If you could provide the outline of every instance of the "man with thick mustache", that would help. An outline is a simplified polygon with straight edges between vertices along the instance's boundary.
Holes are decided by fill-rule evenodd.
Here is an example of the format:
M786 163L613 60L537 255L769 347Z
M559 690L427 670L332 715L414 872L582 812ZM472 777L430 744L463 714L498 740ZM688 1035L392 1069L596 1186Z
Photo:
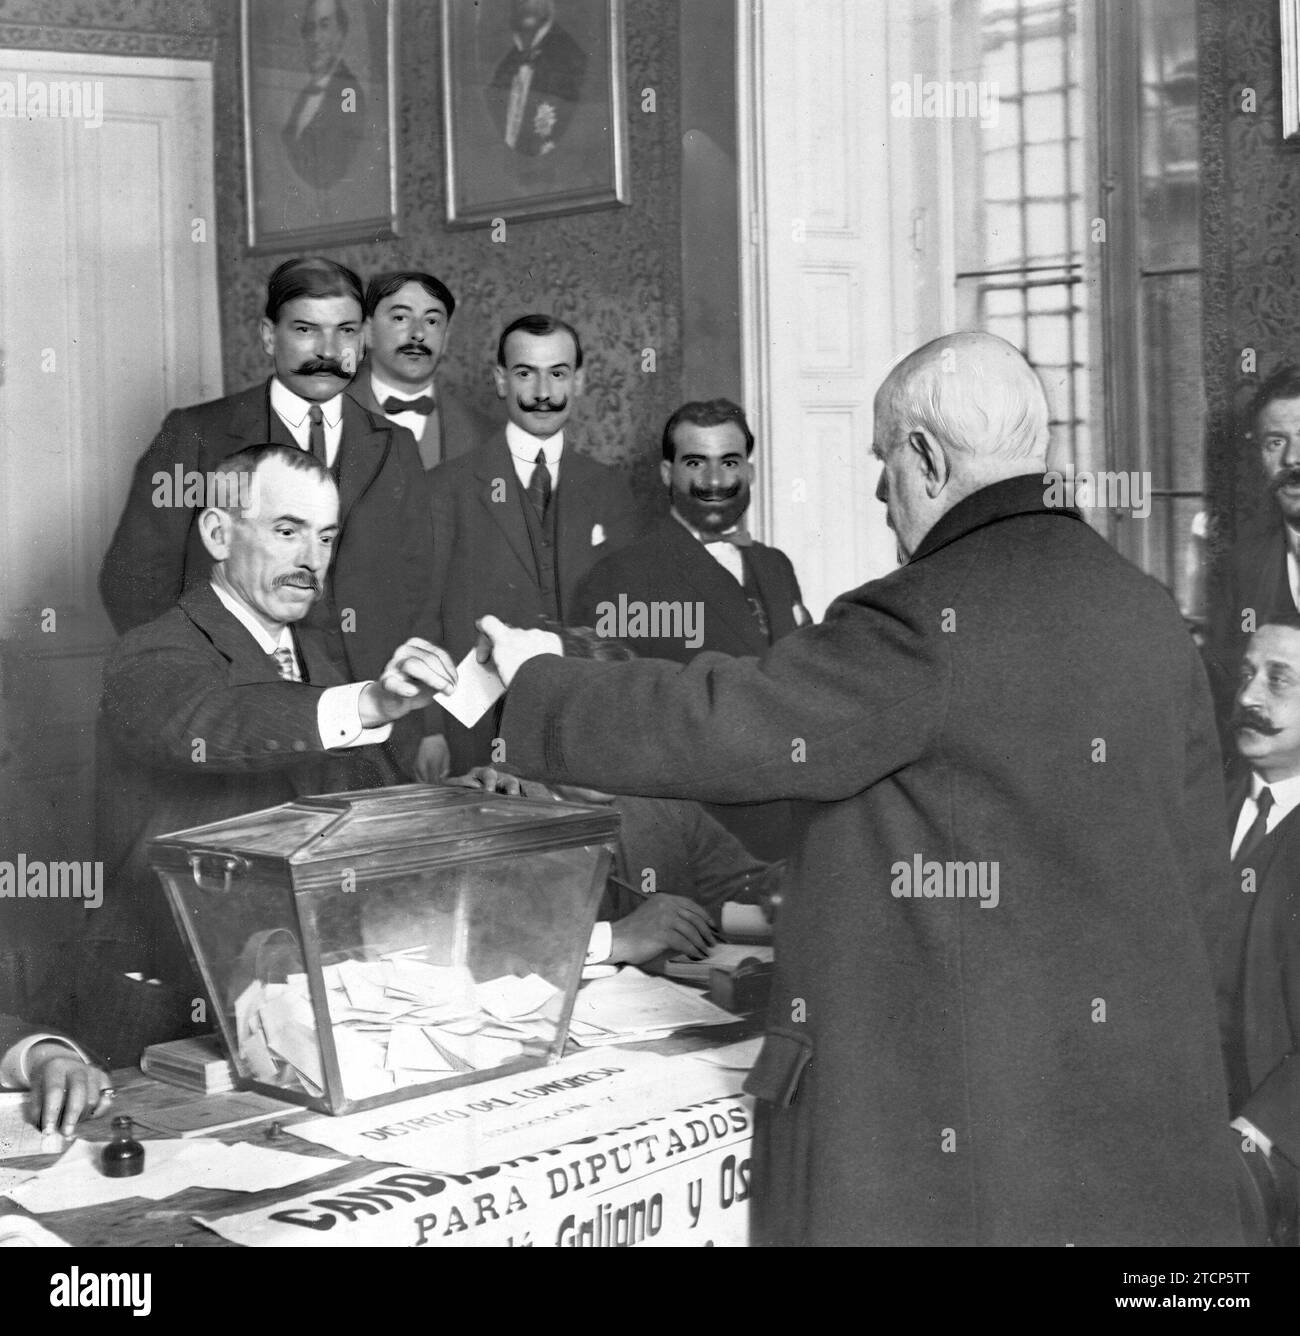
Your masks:
M1297 1243L1297 1188L1300 1183L1300 616L1288 615L1269 620L1247 641L1231 723L1241 764L1229 805L1233 877L1229 919L1220 943L1217 978L1233 1126L1259 1149L1243 1157L1254 1174L1274 1242Z
M394 645L425 630L420 617L428 602L432 541L425 477L415 442L407 430L369 412L344 392L357 369L362 339L363 295L359 277L333 260L319 257L288 259L271 274L260 335L275 372L267 382L222 399L172 412L137 465L126 505L100 572L100 593L114 626L121 634L166 612L192 583L206 584L210 560L199 529L199 512L171 482L177 474L206 478L225 458L249 446L269 442L311 453L331 472L338 485L340 513L334 558L324 592L308 613L309 624L330 636L335 653L354 680L378 677Z
M792 564L784 552L752 540L742 523L750 502L754 437L742 409L727 399L685 403L670 416L663 431L660 475L670 502L670 514L656 521L638 541L601 559L583 581L578 594L579 621L598 629L614 620L613 635L623 639L639 656L687 662L705 650L735 655L759 655L784 636L809 621ZM784 803L752 806L712 806L709 812L760 857L774 860L788 854L789 820ZM617 625L617 609L657 604L692 606L699 614L691 623L697 633L689 644L684 636L663 635L634 637Z
M280 804L300 795L370 787L400 779L381 748L393 724L454 684L455 671L443 653L417 637L395 642L374 680L358 680L343 669L307 613L320 600L341 527L338 489L327 468L307 452L279 444L241 450L221 467L217 481L233 483L199 514L196 527L209 563L203 579L190 584L170 611L123 636L106 663L97 749L99 850L108 877L103 906L85 917L90 956L77 996L87 1007L73 1018L79 1035L115 1062L136 1060L140 1045L177 1036L163 1005L178 989L184 1013L200 991L145 850L149 837ZM130 972L163 981L128 1003Z
M1242 654L1251 632L1275 615L1295 615L1300 609L1300 366L1290 364L1281 366L1263 382L1248 408L1249 440L1258 460L1270 500L1258 519L1239 532L1232 550L1213 572L1208 599L1207 658L1222 727L1230 715ZM1225 735L1225 753L1231 754L1230 739Z
M637 506L621 473L578 452L565 426L585 385L582 344L575 328L544 313L513 320L500 335L494 377L497 396L506 402L508 425L469 453L444 462L429 475L434 531L433 588L438 609L427 634L460 661L476 644L475 619L491 612L519 626L575 622L577 585L600 556L634 538L641 522ZM470 731L447 715L445 723L452 775L507 759L493 752L494 716L491 711Z

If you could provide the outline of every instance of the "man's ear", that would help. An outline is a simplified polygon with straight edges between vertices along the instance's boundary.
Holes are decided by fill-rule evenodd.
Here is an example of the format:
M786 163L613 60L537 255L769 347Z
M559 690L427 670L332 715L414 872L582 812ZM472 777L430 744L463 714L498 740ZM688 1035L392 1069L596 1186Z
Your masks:
M586 371L585 366L576 370L573 379L573 395L577 396L585 393L585 373Z
M269 357L274 357L274 345L275 323L265 316L260 319L259 329L262 347L265 354Z
M497 397L504 400L507 396L508 374L506 369L498 364L493 367L493 376Z
M233 517L228 511L215 507L208 507L201 512L198 521L199 533L204 546L214 562L224 561L230 556L231 540L234 521Z
M949 462L941 445L926 431L918 429L908 433L907 444L921 459L927 496L936 498L947 483L950 475Z
M367 354L371 346L372 328L372 322L371 317L366 317L362 320L360 341L363 354Z
M665 488L671 488L673 463L667 460L661 460L659 467L660 478Z

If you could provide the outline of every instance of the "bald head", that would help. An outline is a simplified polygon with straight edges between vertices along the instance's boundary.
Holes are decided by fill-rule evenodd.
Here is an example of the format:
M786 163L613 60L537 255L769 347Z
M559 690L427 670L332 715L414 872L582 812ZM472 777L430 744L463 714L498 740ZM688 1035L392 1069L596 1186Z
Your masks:
M939 518L967 495L1003 478L1045 472L1048 441L1048 410L1041 384L1021 354L1006 341L986 333L970 332L942 336L910 354L892 369L876 395L874 451L885 465L877 495L889 505L889 521L898 538L901 557L907 559Z

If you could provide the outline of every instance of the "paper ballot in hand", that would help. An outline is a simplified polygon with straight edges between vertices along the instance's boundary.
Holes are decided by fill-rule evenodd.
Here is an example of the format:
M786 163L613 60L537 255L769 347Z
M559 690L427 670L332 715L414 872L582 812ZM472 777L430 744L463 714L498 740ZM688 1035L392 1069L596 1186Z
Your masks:
M474 726L486 712L504 693L505 687L493 665L479 663L472 649L457 667L457 683L452 692L437 697L437 702L467 728Z

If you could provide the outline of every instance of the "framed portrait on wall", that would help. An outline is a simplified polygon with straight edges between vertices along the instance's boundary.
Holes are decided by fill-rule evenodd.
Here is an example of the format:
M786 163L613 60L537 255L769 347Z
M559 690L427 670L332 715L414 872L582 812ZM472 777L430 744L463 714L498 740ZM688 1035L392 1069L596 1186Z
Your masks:
M497 218L522 218L627 204L623 0L442 0L442 65L449 225L475 225Z
M381 239L398 235L396 156L396 20L394 0L241 0L243 97L249 249L261 253Z

